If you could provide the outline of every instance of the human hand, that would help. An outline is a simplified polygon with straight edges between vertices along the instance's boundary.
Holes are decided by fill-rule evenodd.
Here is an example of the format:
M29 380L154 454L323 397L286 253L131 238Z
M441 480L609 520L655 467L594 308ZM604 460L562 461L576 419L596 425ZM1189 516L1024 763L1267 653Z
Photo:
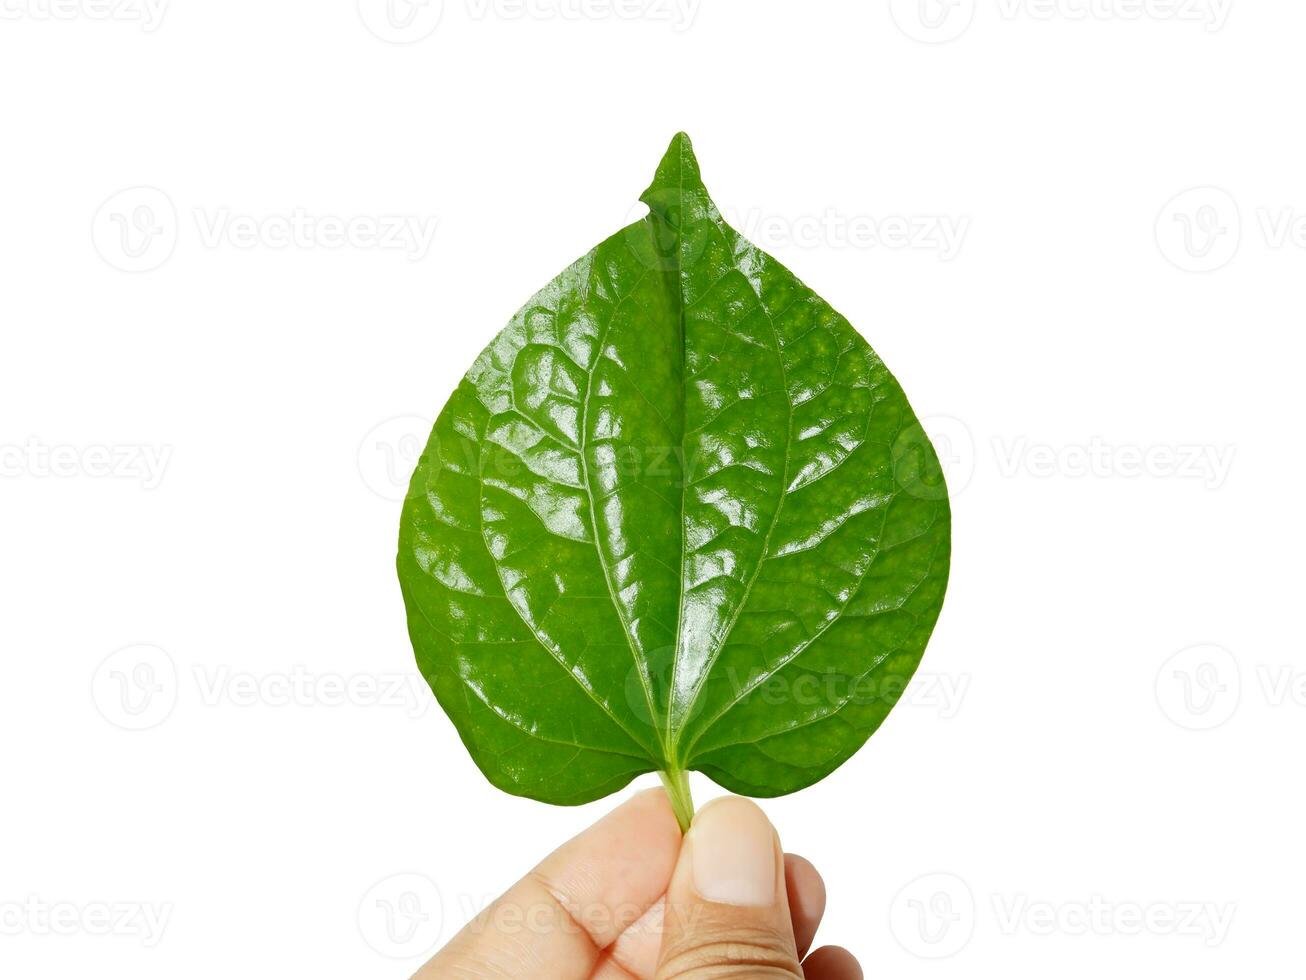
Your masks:
M688 980L735 977L799 978L803 980L860 980L864 976L854 956L832 945L807 954L825 907L825 883L805 858L783 854L775 831L759 807L749 800L730 796L710 803L695 816L690 832L683 839L663 790L643 791L554 852L470 923L415 976L414 980L584 980Z

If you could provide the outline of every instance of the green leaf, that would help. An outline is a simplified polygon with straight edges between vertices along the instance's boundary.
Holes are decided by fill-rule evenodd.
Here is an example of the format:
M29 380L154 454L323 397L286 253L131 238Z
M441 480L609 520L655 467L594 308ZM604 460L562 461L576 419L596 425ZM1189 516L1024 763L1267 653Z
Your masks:
M689 139L681 133L673 141L643 199L651 212L573 263L526 304L478 358L440 414L411 484L402 515L398 567L418 664L482 772L503 790L553 803L578 805L612 793L639 774L659 770L687 820L687 771L698 769L731 791L756 796L782 795L819 781L852 755L880 725L916 668L942 604L949 562L950 510L937 458L894 377L851 325L783 266L729 228L708 196Z

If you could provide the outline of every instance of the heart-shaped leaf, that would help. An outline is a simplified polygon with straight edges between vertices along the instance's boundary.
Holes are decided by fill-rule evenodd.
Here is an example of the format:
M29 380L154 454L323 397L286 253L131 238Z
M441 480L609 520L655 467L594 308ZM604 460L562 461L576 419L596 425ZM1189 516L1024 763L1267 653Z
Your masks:
M915 670L941 607L949 565L950 511L937 458L898 384L864 339L818 295L726 224L705 189L688 139L676 136L643 198L651 213L595 247L534 296L481 354L439 415L403 507L398 565L417 662L483 773L501 789L553 803L577 805L609 794L643 772L662 772L684 823L690 813L685 772L700 770L731 791L757 796L786 794L823 778L855 752L884 719Z

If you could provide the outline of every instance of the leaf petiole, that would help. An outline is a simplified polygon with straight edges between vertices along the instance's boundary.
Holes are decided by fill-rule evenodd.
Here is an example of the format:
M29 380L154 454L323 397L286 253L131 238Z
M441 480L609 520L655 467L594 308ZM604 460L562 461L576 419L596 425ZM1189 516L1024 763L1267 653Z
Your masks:
M660 771L659 775L664 785L682 832L688 832L694 813L694 806L687 771Z

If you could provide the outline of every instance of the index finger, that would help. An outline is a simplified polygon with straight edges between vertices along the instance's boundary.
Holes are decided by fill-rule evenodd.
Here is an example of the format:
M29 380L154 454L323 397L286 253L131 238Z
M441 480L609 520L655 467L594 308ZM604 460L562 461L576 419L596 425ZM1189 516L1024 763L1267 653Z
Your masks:
M666 890L680 850L682 835L663 789L641 792L555 851L471 922L415 976L415 980L461 975L536 978L543 976L583 980L591 975L603 950L659 900Z

